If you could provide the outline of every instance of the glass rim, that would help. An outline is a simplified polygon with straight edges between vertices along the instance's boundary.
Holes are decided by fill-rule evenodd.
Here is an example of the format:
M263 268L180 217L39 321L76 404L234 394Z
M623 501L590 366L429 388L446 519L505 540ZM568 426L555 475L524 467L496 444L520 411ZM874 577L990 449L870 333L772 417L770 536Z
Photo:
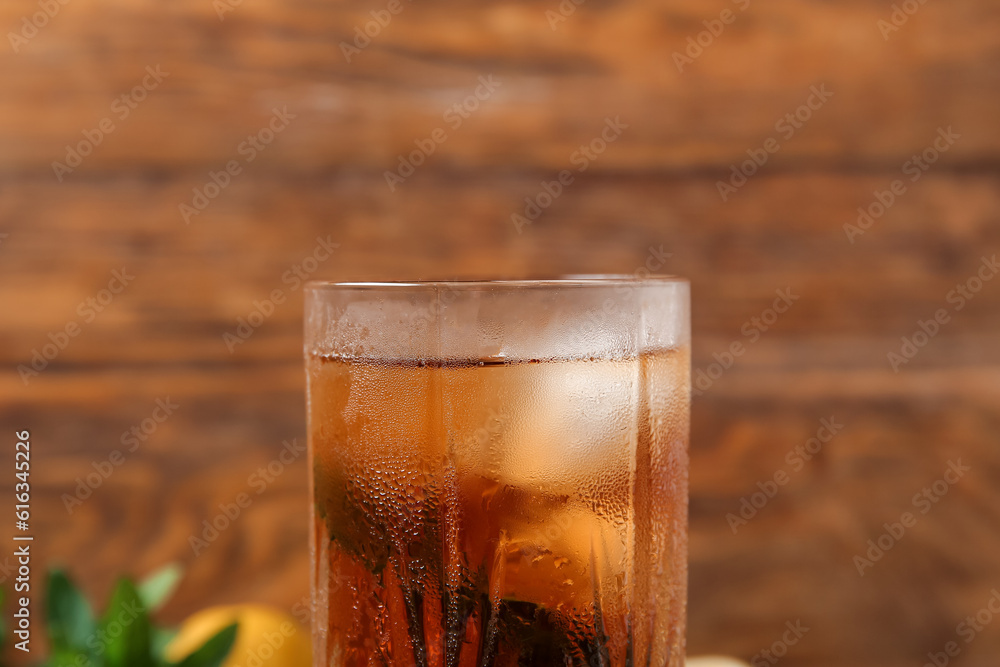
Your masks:
M689 279L674 275L651 275L647 277L639 277L627 274L573 274L556 278L538 279L480 279L458 280L376 281L344 281L312 280L305 283L304 289L312 291L335 290L392 290L445 288L455 290L469 290L499 288L595 288L601 287L682 284L689 285Z

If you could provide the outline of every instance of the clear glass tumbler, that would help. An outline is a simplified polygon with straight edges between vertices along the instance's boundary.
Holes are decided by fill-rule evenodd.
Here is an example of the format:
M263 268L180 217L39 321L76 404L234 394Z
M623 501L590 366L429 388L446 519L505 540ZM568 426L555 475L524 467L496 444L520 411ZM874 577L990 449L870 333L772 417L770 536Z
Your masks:
M689 284L681 278L583 278L547 281L388 283L311 283L306 290L305 333L313 521L314 666L466 667L495 665L682 666L684 659L690 374Z

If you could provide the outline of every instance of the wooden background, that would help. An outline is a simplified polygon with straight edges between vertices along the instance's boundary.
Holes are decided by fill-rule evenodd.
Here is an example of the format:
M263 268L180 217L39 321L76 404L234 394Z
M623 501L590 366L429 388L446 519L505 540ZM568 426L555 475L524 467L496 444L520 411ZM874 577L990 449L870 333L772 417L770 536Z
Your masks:
M320 235L340 245L314 277L380 279L634 271L654 246L672 254L665 270L691 277L694 296L694 369L704 369L735 340L748 349L693 405L689 652L722 652L750 658L780 639L786 623L799 621L810 630L780 661L784 665L882 667L920 665L954 639L962 648L953 665L992 667L1000 654L1000 618L965 644L955 626L985 606L1000 577L1000 279L989 283L897 374L885 357L947 302L946 294L1000 248L1000 6L993 0L928 2L885 40L877 25L894 11L890 0L731 2L586 0L553 31L545 12L560 10L557 0L410 1L350 64L338 46L385 1L235 0L221 21L211 0L70 0L24 45L0 44L0 429L7 471L15 430L32 429L36 578L46 563L66 563L92 595L104 597L116 572L145 573L174 558L190 569L167 620L212 603L259 600L291 608L307 591L306 470L302 458L257 494L250 475L277 456L284 440L304 440L300 293L281 276L311 253ZM599 132L608 116L629 126L535 223L518 233L509 218ZM849 243L842 227L901 175L902 163L932 144L940 127L952 127L961 139L862 236ZM296 118L202 213L186 225L177 208L238 153L239 142L266 125L275 106ZM765 140L822 83L834 95L735 196L723 203L715 184ZM958 458L972 469L881 560L859 577L853 560ZM845 427L735 536L724 518L786 463L785 453L806 442L829 416ZM181 406L70 515L62 500L166 396ZM406 183L390 193L382 173L438 126L448 137ZM289 299L231 354L222 338L275 288ZM254 502L197 557L188 539L242 491ZM116 128L59 183L50 165L108 116ZM737 18L680 74L671 56L728 7ZM82 331L26 386L16 369L74 320ZM740 328L770 305L779 287L802 297L753 345ZM110 105L157 64L170 75L121 122ZM76 310L124 266L134 282L89 324ZM442 115L491 73L502 85L456 130ZM6 35L39 9L35 0L3 0L0 25ZM12 472L0 475L0 497L10 498Z

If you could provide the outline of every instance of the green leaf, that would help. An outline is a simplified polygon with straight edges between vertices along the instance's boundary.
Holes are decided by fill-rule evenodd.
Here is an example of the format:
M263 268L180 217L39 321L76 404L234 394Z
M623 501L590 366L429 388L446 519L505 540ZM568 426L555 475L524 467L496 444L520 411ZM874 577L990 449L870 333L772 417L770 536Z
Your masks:
M145 606L150 612L154 612L161 608L175 591L183 573L182 567L176 563L170 563L142 581L138 587L138 593Z
M147 611L133 582L126 578L119 580L98 630L98 639L104 649L106 667L151 667L153 663L151 651L151 625ZM99 648L94 652L101 653Z
M238 627L238 623L234 623L224 628L210 639L200 648L178 663L175 667L220 667L227 657L236 639Z
M176 629L167 629L154 627L152 630L151 645L153 655L159 665L167 662L163 657L167 646L176 636L178 632Z
M63 571L57 569L49 573L46 600L47 620L50 639L56 651L66 651L75 650L86 652L87 642L95 633L95 623L92 610L82 594Z
M78 667L82 665L94 664L90 657L84 653L72 650L54 651L48 661L44 663L44 667Z

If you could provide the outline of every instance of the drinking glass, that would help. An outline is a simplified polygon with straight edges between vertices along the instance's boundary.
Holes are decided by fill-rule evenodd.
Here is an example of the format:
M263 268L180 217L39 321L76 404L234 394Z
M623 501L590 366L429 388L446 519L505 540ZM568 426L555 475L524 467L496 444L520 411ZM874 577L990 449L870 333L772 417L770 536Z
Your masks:
M314 665L414 667L683 665L686 600L688 457L690 366L689 284L681 278L577 277L546 281L383 283L310 283L306 289L305 331L312 508L312 565Z

